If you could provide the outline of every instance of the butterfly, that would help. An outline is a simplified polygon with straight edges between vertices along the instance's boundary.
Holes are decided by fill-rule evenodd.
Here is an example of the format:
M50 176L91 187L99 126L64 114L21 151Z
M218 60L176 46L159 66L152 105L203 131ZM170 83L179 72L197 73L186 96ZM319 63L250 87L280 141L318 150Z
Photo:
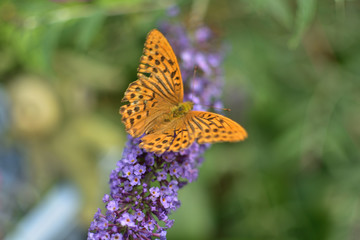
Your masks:
M247 137L247 133L244 128L232 120L219 114L203 111L192 111L194 103L189 101L183 103L183 84L180 69L175 55L168 41L160 31L153 29L147 36L137 75L138 79L129 85L121 102L128 102L128 104L122 106L119 111L122 116L122 121L126 127L126 131L133 137L137 138L142 136L139 146L149 152L153 152L159 154L169 151L177 152L187 148L195 141L201 144L227 141L232 142L243 140Z

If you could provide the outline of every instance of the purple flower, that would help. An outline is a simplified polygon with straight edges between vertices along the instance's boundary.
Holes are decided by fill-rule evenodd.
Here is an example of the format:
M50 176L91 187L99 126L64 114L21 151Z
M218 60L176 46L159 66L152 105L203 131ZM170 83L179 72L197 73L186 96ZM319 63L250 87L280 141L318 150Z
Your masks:
M173 164L169 169L169 174L172 176L174 176L178 178L180 177L182 172L182 168L177 164Z
M184 172L184 177L190 182L192 182L197 179L198 175L198 169L194 168L195 169L189 169L189 170Z
M211 75L212 71L208 63L207 58L203 53L199 53L195 55L195 59L196 65L198 65L202 71L208 75Z
M102 236L99 238L102 240L109 240L110 238L110 237L109 233L105 232L107 233L102 233Z
M123 176L128 178L132 175L133 171L133 168L130 164L129 166L125 166L123 170L122 169L123 175Z
M161 231L160 234L160 240L165 240L166 238L166 236L167 232L165 231Z
M116 233L111 235L111 240L123 240L123 235L119 233Z
M95 220L99 220L101 216L101 210L102 209L98 208L96 214L95 212L94 218Z
M145 215L140 209L138 210L137 210L135 215L136 219L136 220L141 221L144 219Z
M107 229L108 225L108 220L104 218L101 218L100 220L96 222L96 226L100 229L102 230Z
M108 194L105 194L102 200L104 203L108 202L110 197Z
M173 152L166 152L162 154L162 158L167 162L171 162L176 159L176 154Z
M204 26L200 28L195 31L195 36L198 42L202 43L205 42L209 41L210 37L212 36L212 32L209 28Z
M169 208L171 206L171 202L172 200L171 196L163 195L162 197L161 195L160 201L162 205L163 205L165 209Z
M126 158L125 157L123 161L128 164L132 164L136 163L137 159L137 155L134 153L132 152L128 154Z
M134 168L134 171L135 175L141 176L141 175L145 173L146 167L142 165L138 164L136 164Z
M107 205L107 209L112 212L116 211L117 209L118 211L118 203L115 201L114 200L110 201Z
M159 220L166 222L167 222L168 219L167 212L165 211L161 212L156 216L160 219Z
M181 58L183 59L184 63L184 64L187 68L192 67L194 68L195 64L194 59L194 54L191 50L185 49L185 50L181 52Z
M174 220L169 220L166 222L166 226L169 228L171 228L173 226L174 222Z
M140 177L135 175L131 175L129 178L130 182L130 184L133 186L137 185L140 185Z
M220 65L222 62L222 56L217 54L208 54L207 57L209 63L212 67L216 67L220 66Z
M134 217L128 213L126 212L122 214L119 220L119 221L122 226L135 227Z
M121 190L128 192L132 191L133 188L129 181L125 181L124 184L124 188ZM113 190L114 192L118 190L116 189Z
M117 226L113 226L111 229L112 232L118 232L118 227Z
M129 135L121 160L116 164L116 168L110 173L110 194L106 194L103 198L107 210L104 216L99 208L89 228L88 239L159 239L166 240L166 231L174 225L174 220L169 219L169 214L179 208L181 203L178 199L178 191L188 183L197 179L199 167L203 161L202 153L211 145L207 144L200 145L196 142L179 152L169 152L159 155L145 151L139 147L140 138L134 138ZM160 29L168 39L178 59L183 79L184 89L191 89L191 92L184 92L184 101L194 101L194 110L208 110L203 105L212 105L221 106L220 96L223 83L222 71L220 68L223 57L216 47L211 46L209 41L213 36L210 29L203 27L195 31L195 43L188 37L183 26L163 24ZM195 65L199 68L196 78L192 78Z
M157 173L157 181L165 180L167 177L167 172L164 170Z
M160 196L160 191L158 187L152 187L151 189L150 187L150 192L152 196L156 197L156 198Z
M172 191L173 192L177 192L179 188L178 187L178 182L176 180L172 180L172 182L171 180L168 186L168 189Z
M147 230L152 231L155 229L155 225L156 223L154 219L152 219L148 220L145 224L145 226L144 226Z
M145 160L146 165L151 166L155 165L154 164L154 160L155 158L154 154L148 153L147 155L146 153Z
M96 234L92 232L89 232L87 238L87 240L96 240Z

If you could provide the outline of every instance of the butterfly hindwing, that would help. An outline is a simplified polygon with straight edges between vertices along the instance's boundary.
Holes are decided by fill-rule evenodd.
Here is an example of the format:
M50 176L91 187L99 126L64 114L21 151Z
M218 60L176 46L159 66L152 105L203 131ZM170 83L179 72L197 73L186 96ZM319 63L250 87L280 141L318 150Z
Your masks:
M132 104L130 103L121 107L120 110L121 115L122 113L122 121L124 122L126 129L128 133L135 137L137 137L143 134L145 130L146 125L145 123L147 118L149 114L149 110L146 110L146 104L144 104L142 100L141 102L143 103Z
M149 152L153 152L158 154L162 154L164 152L168 150L173 140L173 135L169 134L160 133L157 133L153 134L146 135L141 139L142 141L139 146Z
M151 151L160 154L166 151L170 151L177 152L190 146L195 140L195 132L184 122L187 118L179 118L167 123L163 123L161 127L159 128L153 133L149 135L145 135L142 139L141 147L148 151Z
M154 133L149 135L145 135L142 139L141 147L148 151L151 151L160 154L166 151L171 151L176 152L188 148L196 139L199 144L205 143L224 142L231 142L244 140L247 136L247 134L244 128L234 121L222 115L210 112L196 111L189 111L185 117L174 120L172 123L164 124L159 130Z
M231 142L244 140L247 136L247 133L244 128L234 121L222 115L210 112L196 111L192 111L187 114L187 121L195 128L197 141L199 144L206 143L220 142L224 141Z
M164 117L167 115L163 115L174 105L162 101L161 99L156 98L150 101L146 100L132 102L122 106L119 111L122 115L122 121L124 122L127 132L134 137L140 137L144 133L148 134L156 131L164 122Z

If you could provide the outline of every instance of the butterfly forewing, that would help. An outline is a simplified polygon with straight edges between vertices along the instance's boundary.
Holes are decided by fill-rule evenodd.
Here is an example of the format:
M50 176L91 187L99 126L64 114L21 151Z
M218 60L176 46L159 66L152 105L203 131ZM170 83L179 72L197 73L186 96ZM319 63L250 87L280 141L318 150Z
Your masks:
M120 112L127 131L134 137L138 137L145 133L154 132L161 124L163 119L163 115L170 111L171 108L183 100L183 88L180 70L174 53L170 45L164 36L157 30L152 30L148 35L144 48L144 51L138 71L138 80L130 84L122 100L130 103L120 108Z
M150 74L150 78L152 81L152 83L156 85L162 89L162 93L175 103L183 102L183 86L180 69L178 64L177 59L170 45L165 37L158 30L154 29L149 33L146 41L144 46L144 50L138 70L139 74L140 73Z

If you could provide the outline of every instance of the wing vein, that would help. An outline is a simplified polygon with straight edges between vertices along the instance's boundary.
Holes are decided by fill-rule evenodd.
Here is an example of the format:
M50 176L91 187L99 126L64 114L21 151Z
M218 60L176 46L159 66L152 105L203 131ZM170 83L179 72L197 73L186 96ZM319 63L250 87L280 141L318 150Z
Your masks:
M158 81L163 87L170 96L175 95L174 91L173 93L169 92L171 91L168 87L162 80L159 76L155 75L154 75L155 77Z
M200 123L199 123L193 118L192 117L193 122L198 126L200 130L204 130L203 129Z
M196 119L201 122L210 129L210 125L209 127L208 123L204 122L200 117L199 119L196 115L195 117Z
M153 89L145 83L145 81L142 81L142 85L147 88L154 92L158 93L156 94L158 95L164 99L168 99L172 102L173 102L163 91L159 86L154 83L150 81L147 81L150 84L156 88L159 92L154 91L154 89Z

